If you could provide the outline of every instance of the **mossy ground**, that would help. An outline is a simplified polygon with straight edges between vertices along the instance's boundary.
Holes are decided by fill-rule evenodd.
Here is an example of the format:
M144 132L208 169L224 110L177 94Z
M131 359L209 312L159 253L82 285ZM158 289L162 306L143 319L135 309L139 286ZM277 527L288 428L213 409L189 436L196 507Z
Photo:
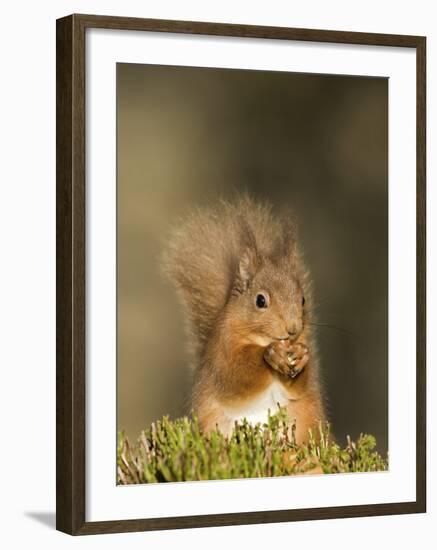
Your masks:
M231 437L226 437L218 431L203 435L195 417L185 417L172 421L165 417L142 432L136 443L132 445L121 431L119 435L117 454L117 484L125 484L206 480L284 476L302 474L383 471L388 469L388 461L375 451L376 441L372 435L362 435L354 442L348 438L344 447L339 446L331 437L329 424L319 426L318 434L311 434L307 444L297 446L294 436L294 426L290 431L290 422L284 409L280 409L277 414L270 415L267 424L253 426L245 421L236 425Z

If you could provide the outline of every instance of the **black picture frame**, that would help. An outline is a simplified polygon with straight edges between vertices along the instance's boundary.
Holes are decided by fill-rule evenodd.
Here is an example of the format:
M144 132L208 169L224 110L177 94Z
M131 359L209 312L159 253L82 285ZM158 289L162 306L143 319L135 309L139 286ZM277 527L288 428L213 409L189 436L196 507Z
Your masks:
M426 37L413 36L242 25L74 14L57 20L56 46L57 50L57 91L56 98L57 120L56 172L57 184L56 212L57 218L57 328L56 433L57 437L56 482L57 503L56 526L58 530L74 535L278 522L426 512L426 247ZM85 293L86 284L85 267L86 256L85 217L86 199L85 182L85 33L88 28L122 29L149 32L178 33L330 43L372 45L415 49L417 73L417 127L416 132L417 154L417 288L416 437L416 500L408 502L221 514L91 522L86 522L85 445L86 411L85 406L85 325L86 316Z

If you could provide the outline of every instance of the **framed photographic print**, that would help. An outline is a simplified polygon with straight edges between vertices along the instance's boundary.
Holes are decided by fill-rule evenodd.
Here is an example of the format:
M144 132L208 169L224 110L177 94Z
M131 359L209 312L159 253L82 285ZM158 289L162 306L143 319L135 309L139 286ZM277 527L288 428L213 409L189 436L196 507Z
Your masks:
M72 535L425 512L426 507L425 296L426 43L424 37L85 15L73 15L57 20L57 528Z

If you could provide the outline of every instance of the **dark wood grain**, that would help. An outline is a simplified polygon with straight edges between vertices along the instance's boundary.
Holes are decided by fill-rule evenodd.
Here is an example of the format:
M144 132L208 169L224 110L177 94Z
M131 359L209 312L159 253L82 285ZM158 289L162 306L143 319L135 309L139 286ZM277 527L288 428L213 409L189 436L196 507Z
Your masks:
M422 38L418 40L416 51L416 95L416 168L417 172L416 189L417 210L416 219L416 286L416 403L416 497L419 511L426 512L426 470L427 466L426 455L426 39Z
M72 31L71 20L57 23L57 63L56 78L57 84L56 107L57 156L56 169L57 190L56 197L56 248L57 252L56 267L56 308L57 312L56 355L57 364L56 373L56 438L57 442L56 463L57 528L72 533L71 520L73 509L70 496L72 492L72 463L73 447L71 439L71 425L72 405L70 401L70 394L72 371L71 325L72 291L71 263L72 259L71 194L71 180L68 175L72 165L72 144L71 137L72 115L71 109L72 71L71 65Z
M240 525L290 522L314 520L347 518L354 517L403 514L419 512L416 502L383 504L301 509L222 514L204 515L130 520L91 522L85 523L77 534L94 534L160 530Z
M74 16L57 21L57 144L56 157L57 197L56 201L57 215L57 379L56 387L57 419L56 425L57 441L56 479L57 495L57 529L74 534L85 524L85 177L84 48L83 31Z
M73 16L85 27L162 32L238 37L269 39L291 40L369 45L377 45L415 48L421 37L416 36L342 31L336 30L326 30L247 25L218 23L148 19L125 17L86 15L81 14Z
M426 41L424 37L412 36L225 24L86 15L73 15L57 20L57 55L57 128L56 163L57 192L56 205L57 233L57 326L56 413L57 457L56 461L57 529L73 535L263 523L269 523L424 512L426 508L426 307L426 228ZM416 395L417 399L416 500L412 502L308 509L269 511L96 522L86 522L85 497L85 422L85 291L86 287L85 254L85 30L91 28L99 28L289 40L415 48L417 64L417 380Z

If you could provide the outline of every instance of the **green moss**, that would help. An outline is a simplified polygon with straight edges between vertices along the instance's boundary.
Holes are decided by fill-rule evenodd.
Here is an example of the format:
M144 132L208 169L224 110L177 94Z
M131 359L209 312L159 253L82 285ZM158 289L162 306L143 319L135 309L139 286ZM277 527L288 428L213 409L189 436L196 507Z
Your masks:
M342 448L330 437L330 424L320 425L318 434L311 434L307 444L297 445L294 438L295 426L289 429L290 424L285 409L280 409L278 413L270 416L266 424L253 426L246 421L236 424L232 437L225 437L218 430L206 435L201 432L196 418L185 417L172 421L166 416L141 433L136 443L132 445L121 431L119 435L117 458L117 483L122 484L164 482L282 476L301 474L379 471L387 470L388 462L375 451L376 441L372 435L361 435L355 443L348 438L346 446Z

